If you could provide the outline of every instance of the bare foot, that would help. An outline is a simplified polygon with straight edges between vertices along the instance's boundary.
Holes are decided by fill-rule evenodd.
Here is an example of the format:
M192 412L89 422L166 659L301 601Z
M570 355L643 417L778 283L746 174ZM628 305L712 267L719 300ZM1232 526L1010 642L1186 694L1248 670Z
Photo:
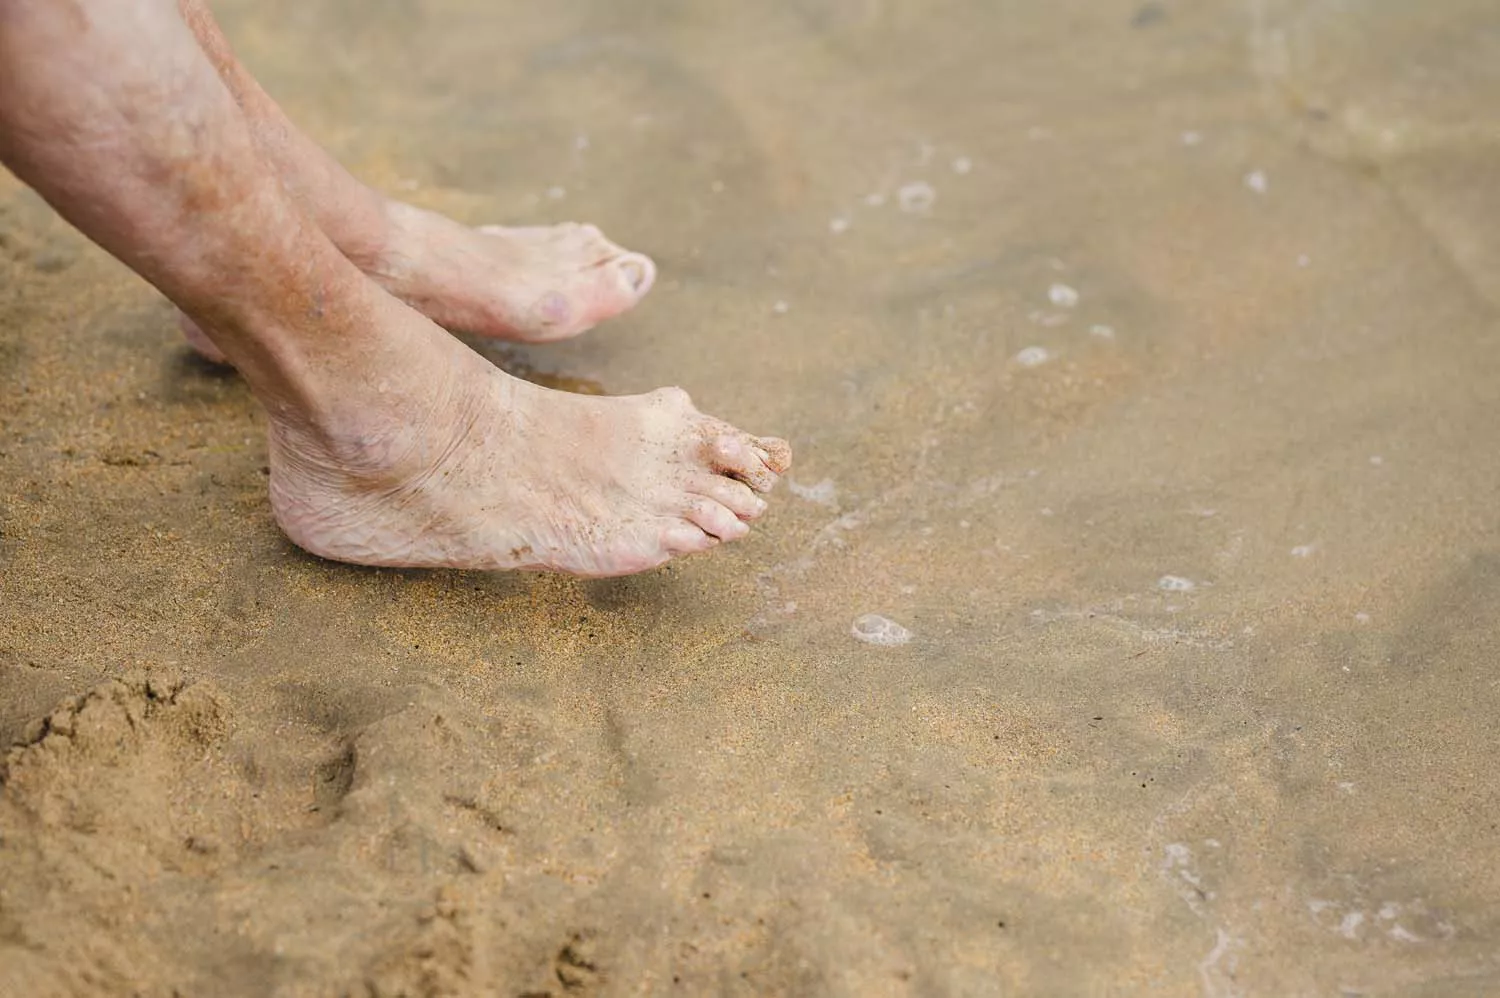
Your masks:
M767 505L756 493L769 491L790 462L790 448L783 440L753 437L697 411L680 388L618 398L570 395L528 384L498 370L460 343L433 329L422 358L363 395L344 432L314 431L271 410L271 502L277 521L296 545L329 559L375 566L482 569L542 569L589 577L625 575L656 567L676 555L703 551L745 535ZM421 399L420 413L395 400ZM433 386L432 370L447 372Z
M447 329L530 343L549 342L575 336L633 307L653 286L657 270L648 256L627 251L605 238L596 226L575 223L530 227L483 226L473 230L441 215L392 201L387 209L392 228L387 251L363 267L389 291Z
M388 231L383 248L353 261L391 293L449 330L532 344L573 337L633 307L652 287L657 272L649 256L624 250L604 237L597 227L574 223L529 227L484 226L472 229L436 213L393 201L387 204ZM225 356L187 316L179 316L180 328L191 346L211 363L226 363Z

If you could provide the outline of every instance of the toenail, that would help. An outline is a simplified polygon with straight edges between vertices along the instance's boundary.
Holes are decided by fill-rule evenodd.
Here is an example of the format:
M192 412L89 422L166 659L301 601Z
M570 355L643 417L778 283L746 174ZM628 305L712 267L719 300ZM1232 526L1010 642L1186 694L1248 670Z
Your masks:
M644 294L654 281L654 266L648 258L636 254L621 258L619 262L620 271L624 276L631 291L636 294Z

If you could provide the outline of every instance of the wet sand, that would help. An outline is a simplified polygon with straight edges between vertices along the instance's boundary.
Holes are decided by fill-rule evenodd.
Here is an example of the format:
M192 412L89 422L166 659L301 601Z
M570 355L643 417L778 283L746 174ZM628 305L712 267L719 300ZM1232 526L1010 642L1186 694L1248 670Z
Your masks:
M190 359L160 298L6 177L0 191L0 742L9 745L0 797L0 994L49 995L1484 995L1500 993L1500 623L1500 428L1500 72L1491 2L1061 2L503 3L233 2L220 6L230 38L292 115L374 185L470 222L588 220L659 260L664 278L639 312L566 346L486 353L563 385L622 393L681 383L705 411L794 440L799 462L762 529L734 547L626 581L363 570L317 562L281 539L267 511L260 415L242 382ZM866 644L850 630L867 613L908 629L906 644Z

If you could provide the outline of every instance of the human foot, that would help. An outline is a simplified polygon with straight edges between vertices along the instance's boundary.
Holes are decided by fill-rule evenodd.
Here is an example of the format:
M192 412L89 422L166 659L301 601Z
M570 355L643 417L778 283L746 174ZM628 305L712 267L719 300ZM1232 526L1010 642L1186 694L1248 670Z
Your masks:
M617 576L648 570L678 555L703 551L745 535L767 505L756 493L769 491L790 464L790 448L783 440L754 437L697 411L679 388L630 397L587 397L544 389L505 375L458 342L434 332L436 340L408 372L392 371L342 430L310 432L303 423L273 414L270 434L271 502L278 524L298 546L328 559L377 566L495 570L540 569L587 577ZM431 381L416 372L446 370L448 382L438 391L422 391ZM384 400L426 398L422 414ZM448 354L438 365L430 354Z
M656 274L654 262L643 254L627 251L605 238L596 226L573 223L525 227L482 226L473 229L440 215L392 200L387 208L388 226L380 247L350 258L388 291L447 329L517 342L551 342L575 336L631 308L652 288ZM224 364L227 358L189 317L179 314L179 325L190 346L210 362Z
M367 261L355 261L390 292L447 329L527 343L550 342L575 336L633 307L654 285L656 270L651 258L613 244L593 225L568 222L550 226L508 227L493 225L470 228L438 214L392 200L387 208L391 231L385 249Z

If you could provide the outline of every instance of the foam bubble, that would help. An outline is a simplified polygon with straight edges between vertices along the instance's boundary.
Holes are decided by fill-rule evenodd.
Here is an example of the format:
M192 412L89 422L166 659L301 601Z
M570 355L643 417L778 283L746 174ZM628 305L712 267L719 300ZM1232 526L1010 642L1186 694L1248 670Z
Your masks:
M825 478L815 484L809 485L802 484L790 479L785 479L788 489L799 498L822 505L831 507L837 505L837 488L832 479Z
M930 209L936 200L936 192L930 184L922 181L918 181L902 185L897 192L897 197L900 208L904 212L913 213L924 212Z
M855 639L868 644L885 647L892 647L906 644L914 637L907 628L879 614L868 613L858 617L853 621L850 633Z
M1071 308L1076 307L1080 299L1079 293L1071 286L1061 283L1054 283L1049 287L1048 294L1049 299L1054 306L1065 308Z

